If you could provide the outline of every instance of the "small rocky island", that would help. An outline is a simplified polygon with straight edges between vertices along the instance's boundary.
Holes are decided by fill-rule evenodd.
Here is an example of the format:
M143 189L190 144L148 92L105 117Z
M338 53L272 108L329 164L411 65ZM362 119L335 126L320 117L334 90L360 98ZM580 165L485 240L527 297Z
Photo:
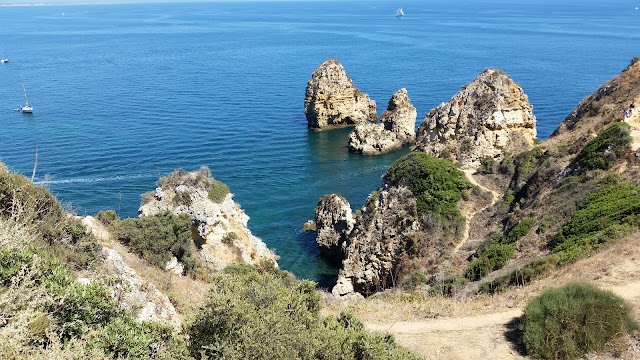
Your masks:
M179 169L164 177L159 180L160 187L145 197L139 211L141 217L154 215L169 211L177 215L186 214L190 217L200 240L200 257L204 264L211 269L220 270L231 264L256 264L263 260L276 261L276 255L268 249L265 243L251 233L247 226L249 218L237 203L232 199L233 195L225 184L212 178L208 168L203 167L196 171L189 172Z
M364 155L377 155L401 148L405 144L413 143L415 139L415 127L417 111L410 101L406 88L402 88L393 94L389 101L387 109L380 117L380 123L374 124L360 124L349 134L349 149Z
M367 94L363 93L356 87L340 62L335 59L327 59L313 73L307 85L304 107L309 129L314 129L318 130L349 126L364 123L369 123L377 120L376 103Z
M532 149L536 135L536 119L532 112L532 106L522 88L517 84L503 71L495 69L487 69L478 75L475 80L463 87L461 91L454 95L449 102L443 103L429 112L418 129L416 144L416 149L433 156L445 158L453 157L465 168L476 168L485 157L501 160L505 153L513 153Z

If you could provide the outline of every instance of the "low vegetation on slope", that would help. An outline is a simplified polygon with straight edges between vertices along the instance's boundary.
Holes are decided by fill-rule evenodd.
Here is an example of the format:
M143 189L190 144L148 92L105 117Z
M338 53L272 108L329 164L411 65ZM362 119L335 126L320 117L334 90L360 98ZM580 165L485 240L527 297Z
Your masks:
M200 263L198 251L192 236L192 220L187 214L176 215L168 211L156 215L134 218L130 218L120 221L116 219L110 223L111 229L115 231L119 241L126 245L135 253L156 266L164 268L174 256L184 265L187 273L194 274Z
M412 355L396 345L390 337L371 334L365 331L363 325L350 315L342 313L338 318L320 316L319 296L315 290L315 283L307 281L297 281L292 275L272 267L258 268L247 265L234 265L212 278L213 285L208 299L188 328L191 354L197 358L220 359L337 359L414 359Z
M398 160L390 167L385 176L385 180L392 186L405 186L409 188L416 198L417 210L419 214L431 213L439 221L464 222L464 218L457 206L458 201L462 198L465 190L470 189L471 185L460 170L456 168L454 164L449 161L435 158L421 152L413 152Z
M172 328L155 323L137 323L130 312L118 308L117 302L103 284L93 282L86 285L78 283L68 268L44 248L36 246L38 238L13 221L0 220L0 358L7 359L57 358L63 359L80 358L103 359L185 359L188 354L183 341L174 335Z
M353 316L325 317L320 315L319 295L315 290L315 283L297 280L290 274L275 268L268 261L260 268L249 266L234 266L208 278L213 284L208 299L184 326L184 333L179 333L172 327L155 322L139 322L136 318L138 308L123 309L112 289L116 279L101 273L102 280L79 282L72 271L80 270L87 274L100 268L99 246L79 220L64 212L56 198L45 188L36 186L23 176L10 173L0 163L0 358L11 360L40 358L63 359L192 359L222 358L233 359L413 359L412 355L395 344L391 337L371 334ZM119 220L114 211L103 211L96 217L117 231L131 248L152 264L161 266L172 256L179 257L187 266L194 247L190 219L169 213L137 219Z
M549 244L551 254L534 261L507 274L482 285L481 290L490 293L503 290L507 286L524 284L543 275L550 270L589 255L611 242L638 230L640 223L640 186L624 183L610 183L605 185L599 190L594 192L578 205L576 212L554 236Z
M606 170L616 163L619 158L623 156L628 149L632 141L630 134L630 127L627 123L619 122L608 127L604 130L594 139L588 142L578 155L576 161L583 168L589 170L601 169Z
M560 288L548 290L540 296L534 299L527 305L521 326L522 340L528 354L540 359L576 359L590 352L602 350L606 343L639 328L632 316L632 312L629 306L623 299L608 291L604 291L588 284L580 283L570 283Z

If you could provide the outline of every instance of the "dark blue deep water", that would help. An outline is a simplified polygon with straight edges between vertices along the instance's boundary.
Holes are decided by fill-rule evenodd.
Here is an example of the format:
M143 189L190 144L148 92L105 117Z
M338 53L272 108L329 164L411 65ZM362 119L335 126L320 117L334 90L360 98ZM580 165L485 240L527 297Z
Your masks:
M119 209L121 216L136 216L141 193L154 190L156 179L179 167L191 170L207 164L215 177L227 183L250 218L250 228L281 256L280 266L302 277L317 279L332 270L319 259L311 235L300 232L303 222L313 218L314 206L322 194L334 192L344 195L357 207L362 205L368 193L380 184L380 176L404 151L374 158L351 155L346 150L347 129L320 133L307 131L303 108L305 86L313 70L326 58L339 58L358 87L377 101L381 113L393 91L405 86L419 114L418 123L431 108L448 99L486 67L500 67L524 88L534 106L540 138L545 138L581 99L625 68L640 46L640 14L632 0L533 1L405 0L401 3L388 1L170 4L0 7L0 54L10 58L9 64L0 64L0 157L12 170L30 175L36 146L39 153L37 178L78 214L94 214L102 209ZM33 117L12 111L22 101L23 82L36 112ZM407 16L401 20L393 18L397 7L402 5Z

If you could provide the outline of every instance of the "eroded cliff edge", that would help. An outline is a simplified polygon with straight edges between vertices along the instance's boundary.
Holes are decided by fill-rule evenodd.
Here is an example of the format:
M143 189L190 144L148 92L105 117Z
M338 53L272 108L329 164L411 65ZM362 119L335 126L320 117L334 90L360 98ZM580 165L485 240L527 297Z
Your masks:
M477 168L485 157L500 161L506 154L519 152L533 148L536 132L536 119L532 112L532 106L522 88L517 84L503 71L495 69L487 69L481 73L471 82L466 85L446 103L441 104L427 114L417 132L416 149L436 157L452 158L459 162L463 168Z

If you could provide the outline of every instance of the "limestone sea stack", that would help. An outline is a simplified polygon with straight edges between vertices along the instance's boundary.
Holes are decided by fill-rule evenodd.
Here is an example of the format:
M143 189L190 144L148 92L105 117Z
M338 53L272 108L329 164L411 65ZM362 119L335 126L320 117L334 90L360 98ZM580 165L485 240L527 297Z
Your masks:
M447 103L443 103L428 113L417 131L416 149L437 157L451 157L460 162L463 168L476 168L484 158L489 157L499 160L506 154L532 149L536 135L536 119L532 112L532 107L521 87L517 84L503 71L495 69L487 69L478 75L476 79L466 85Z
M197 171L189 172L179 169L159 180L159 186L155 191L144 197L143 204L139 210L140 216L148 216L170 211L177 215L182 214L187 214L191 217L195 231L199 237L201 244L200 257L207 266L215 270L220 270L231 264L257 264L264 260L276 262L277 257L262 241L251 233L247 226L249 218L237 203L232 198L233 196L226 185L212 178L208 168L203 167Z
M347 238L354 226L355 221L352 215L351 207L348 201L344 198L336 194L330 194L322 197L315 208L315 214L316 230L317 234L316 241L319 246L322 253L331 259L338 262L342 260L342 256L346 247Z
M402 145L414 142L415 138L415 126L417 114L416 108L412 105L406 89L402 88L394 93L389 101L387 109L381 116L379 124L360 124L349 134L349 149L364 155L377 155L401 148Z
M322 129L346 126L372 122L377 119L376 104L367 94L363 93L354 85L352 79L347 75L343 66L335 59L327 59L313 73L307 85L304 106L309 129Z

